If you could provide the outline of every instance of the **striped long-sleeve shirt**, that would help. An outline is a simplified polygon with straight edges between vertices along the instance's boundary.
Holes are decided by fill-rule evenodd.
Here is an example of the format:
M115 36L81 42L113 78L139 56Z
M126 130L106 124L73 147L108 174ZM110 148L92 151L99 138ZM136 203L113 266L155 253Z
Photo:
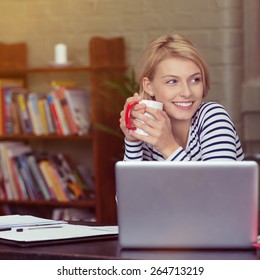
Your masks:
M166 159L152 146L143 141L133 142L125 141L125 151L124 160L127 161L131 160L148 161L162 161L166 160L171 161L196 161L219 160L232 160L236 161L243 160L244 158L243 150L238 136L232 121L225 108L220 104L213 102L202 103L192 118L189 133L186 149L179 147L171 156Z

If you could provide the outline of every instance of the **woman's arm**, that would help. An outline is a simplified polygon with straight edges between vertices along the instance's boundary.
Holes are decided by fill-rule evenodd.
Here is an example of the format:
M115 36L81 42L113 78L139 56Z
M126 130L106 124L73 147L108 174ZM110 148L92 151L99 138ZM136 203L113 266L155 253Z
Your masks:
M199 136L199 140L201 147L201 156L203 161L210 160L243 160L243 152L241 144L233 123L230 117L225 108L221 105L216 103L210 102L211 103L206 103L202 110L201 115L201 120L200 125L198 130Z

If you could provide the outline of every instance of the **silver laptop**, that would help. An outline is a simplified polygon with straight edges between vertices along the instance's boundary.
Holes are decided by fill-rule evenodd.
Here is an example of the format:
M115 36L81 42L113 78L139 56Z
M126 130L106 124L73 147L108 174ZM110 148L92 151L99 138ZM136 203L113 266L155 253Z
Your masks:
M118 208L119 242L122 248L245 248L249 248L257 241L258 227L258 166L256 162L250 161L237 162L233 161L191 162L144 162L132 161L134 162L116 162L116 181Z

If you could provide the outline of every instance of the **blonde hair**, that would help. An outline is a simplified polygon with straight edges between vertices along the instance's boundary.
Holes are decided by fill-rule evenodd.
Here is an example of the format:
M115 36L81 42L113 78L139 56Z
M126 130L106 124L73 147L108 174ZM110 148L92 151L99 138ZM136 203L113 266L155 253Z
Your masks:
M150 99L149 95L144 91L142 82L144 77L146 77L150 80L153 80L157 65L164 59L173 57L191 60L193 62L197 65L200 70L202 75L203 89L203 98L207 95L209 88L209 73L207 65L199 51L192 42L183 36L178 34L168 34L159 37L151 42L145 49L142 54L139 62L136 67L136 78L139 85L139 90L142 97L146 99Z

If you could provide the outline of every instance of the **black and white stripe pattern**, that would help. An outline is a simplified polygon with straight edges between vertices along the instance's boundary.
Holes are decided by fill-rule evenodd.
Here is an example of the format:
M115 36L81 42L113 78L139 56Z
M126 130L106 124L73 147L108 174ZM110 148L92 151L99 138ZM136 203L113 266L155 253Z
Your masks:
M164 160L163 156L150 145L144 142L129 142L125 140L125 153L124 160L127 161L131 160L148 161L162 161L166 160L173 161L196 161L219 160L230 160L239 161L244 159L243 150L238 136L232 121L229 115L223 106L214 102L201 103L202 104L194 115L191 123L187 147L184 149L180 147L168 158Z

